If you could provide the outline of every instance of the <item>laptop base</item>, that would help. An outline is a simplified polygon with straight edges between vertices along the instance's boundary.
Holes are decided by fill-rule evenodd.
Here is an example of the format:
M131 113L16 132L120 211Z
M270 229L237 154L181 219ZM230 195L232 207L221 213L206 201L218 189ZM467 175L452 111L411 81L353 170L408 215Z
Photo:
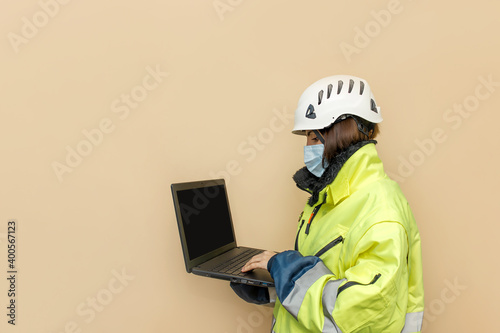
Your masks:
M231 281L233 282L265 287L274 287L274 282L267 270L261 269L255 269L249 272L242 273L240 270L247 260L246 260L239 265L236 273L232 273L225 271L214 271L220 264L228 261L228 258L236 257L246 251L252 251L254 255L264 251L264 250L242 247L237 247L217 257L204 263L192 268L192 273L197 275Z

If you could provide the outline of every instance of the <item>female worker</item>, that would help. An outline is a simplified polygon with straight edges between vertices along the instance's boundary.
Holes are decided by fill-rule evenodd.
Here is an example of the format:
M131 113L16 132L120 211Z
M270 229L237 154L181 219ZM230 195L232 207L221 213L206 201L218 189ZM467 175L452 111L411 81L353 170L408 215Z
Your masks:
M297 171L293 178L298 187L311 194L299 219L294 250L277 253L266 251L252 258L243 268L243 272L258 268L269 270L275 282L275 290L235 284L231 285L237 294L247 301L262 304L273 300L276 293L272 332L280 333L311 332L400 332L409 333L421 331L424 309L420 236L415 221L408 204L398 185L387 176L375 147L378 124L383 120L367 81L353 76L338 75L322 79L309 86L300 98L296 112L293 133L306 136L307 144L304 149L305 167Z

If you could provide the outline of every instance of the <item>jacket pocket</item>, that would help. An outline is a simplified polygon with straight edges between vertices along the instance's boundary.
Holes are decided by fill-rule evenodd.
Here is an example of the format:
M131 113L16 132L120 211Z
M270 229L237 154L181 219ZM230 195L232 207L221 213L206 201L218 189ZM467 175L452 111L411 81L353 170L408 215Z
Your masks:
M324 226L318 230L316 230L317 234L315 235L316 239L320 239L321 240L315 250L308 253L315 253L314 256L319 257L323 260L328 267L333 266L338 266L340 254L341 254L344 243L348 237L348 233L349 229L341 225L337 225L333 227ZM325 244L325 241L329 243Z
M377 274L376 274L370 283L366 283L366 284L354 281L350 281L338 288L337 296L343 291L346 289L355 285L359 285L364 286L371 285L377 282L377 281L381 276L381 274L379 273Z
M343 236L340 236L338 237L329 243L316 253L314 256L319 257L320 257L331 249L335 247L337 245L343 242L344 239Z
M326 245L321 244L322 248L316 248L313 255L321 259L328 268L335 276L340 278L339 262L339 258L342 251L344 240L345 242L345 233L341 232L340 234L338 233L334 234L333 239L329 241Z

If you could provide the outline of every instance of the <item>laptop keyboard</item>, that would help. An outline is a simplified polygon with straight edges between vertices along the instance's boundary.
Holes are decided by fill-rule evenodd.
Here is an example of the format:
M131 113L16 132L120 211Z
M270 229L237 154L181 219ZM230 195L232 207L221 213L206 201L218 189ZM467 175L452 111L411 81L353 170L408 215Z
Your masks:
M241 269L246 262L253 256L262 252L261 250L247 249L238 255L234 257L228 261L221 264L213 268L212 271L217 272L236 275L241 276L245 276L245 273L241 273Z

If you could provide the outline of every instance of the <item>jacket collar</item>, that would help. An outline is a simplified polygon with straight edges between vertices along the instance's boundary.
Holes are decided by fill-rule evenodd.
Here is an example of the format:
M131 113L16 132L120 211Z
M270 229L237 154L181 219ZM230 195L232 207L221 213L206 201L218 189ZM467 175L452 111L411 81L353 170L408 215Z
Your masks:
M354 153L344 165L333 182L331 184L327 185L324 192L327 196L327 201L336 205L355 192L360 188L372 182L385 177L385 173L383 169L383 165L378 155L374 144L369 144L364 146Z
M322 176L319 178L310 173L306 166L296 172L293 178L299 188L310 193L309 203L310 207L317 203L319 199L324 200L324 195L328 193L327 198L328 202L333 199L334 203L339 201L344 197L349 195L350 191L350 184L349 180L353 175L352 165L356 159L350 158L356 155L363 155L357 153L366 146L371 147L376 157L376 151L374 145L376 140L360 141L352 145L329 161L329 165ZM346 168L349 164L350 167Z

